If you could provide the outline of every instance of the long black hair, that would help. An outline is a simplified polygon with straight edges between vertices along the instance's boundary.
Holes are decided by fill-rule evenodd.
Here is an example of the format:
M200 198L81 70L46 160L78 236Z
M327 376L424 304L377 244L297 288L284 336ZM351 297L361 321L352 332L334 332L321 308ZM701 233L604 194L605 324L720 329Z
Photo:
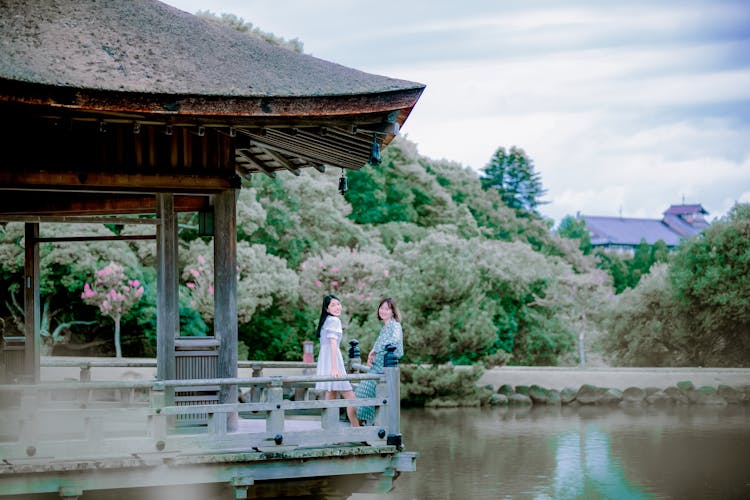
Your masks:
M329 294L324 297L322 307L321 313L317 329L317 334L319 338L321 335L321 330L327 318L327 317L331 315L328 311L328 308L330 304L331 300L336 300L340 301L335 295Z

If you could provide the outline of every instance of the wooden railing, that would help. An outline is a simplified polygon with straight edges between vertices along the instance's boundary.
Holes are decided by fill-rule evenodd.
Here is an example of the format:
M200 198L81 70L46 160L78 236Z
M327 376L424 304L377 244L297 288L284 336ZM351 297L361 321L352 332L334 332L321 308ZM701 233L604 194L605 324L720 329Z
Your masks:
M42 367L79 367L79 381L0 385L0 456L6 459L28 459L32 457L49 457L53 459L71 459L102 456L125 457L147 453L219 453L242 450L277 451L303 447L329 446L348 442L372 445L394 445L401 450L399 370L397 366L386 367L383 374L356 373L368 369L361 364L356 340L352 341L349 351L350 376L342 378L355 383L369 379L378 381L375 398L348 400L318 400L312 392L316 382L342 379L312 375L315 363L267 361L240 361L237 367L252 370L252 378L211 378L176 380L91 381L93 368L156 368L156 360L42 358ZM197 392L207 387L221 388L229 386L249 389L237 402L195 401L180 396ZM375 408L374 426L352 427L340 417L340 410L348 406L370 406ZM303 369L303 375L262 376L265 368ZM197 421L189 417L201 415Z
M92 381L91 373L93 368L157 368L157 363L155 359L134 360L126 358L75 358L42 357L40 365L44 367L51 368L71 368L76 367L80 368L79 381ZM265 368L282 369L304 369L315 370L316 363L309 363L290 361L238 361L238 369L252 369L252 377L261 377Z
M298 447L325 446L349 442L385 445L391 436L399 433L399 400L392 395L398 383L397 372L381 374L355 374L345 378L353 382L369 379L379 380L377 397L357 400L312 400L294 401L283 398L284 388L334 379L330 377L308 376L285 376L220 379L108 382L63 382L32 385L0 385L1 411L0 456L7 459L20 459L37 456L71 459L76 457L115 456L129 457L133 454L162 453L221 452L243 450L281 450ZM177 405L170 401L175 389L208 386L264 386L266 398L260 402L188 405ZM348 406L373 406L376 410L375 426L353 427L340 420L339 409ZM185 427L175 426L176 416L202 413L208 416L206 425ZM305 410L307 416L291 415Z

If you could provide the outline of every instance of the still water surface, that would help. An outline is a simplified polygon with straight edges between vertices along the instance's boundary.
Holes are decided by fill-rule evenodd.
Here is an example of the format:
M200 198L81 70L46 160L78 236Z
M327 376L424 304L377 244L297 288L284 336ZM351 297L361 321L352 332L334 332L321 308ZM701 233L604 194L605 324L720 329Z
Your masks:
M396 499L657 499L750 499L750 407L734 406L714 408L686 407L631 409L590 407L564 408L543 407L520 409L420 409L402 410L402 429L407 450L418 452L417 472L401 474L392 492L381 498Z

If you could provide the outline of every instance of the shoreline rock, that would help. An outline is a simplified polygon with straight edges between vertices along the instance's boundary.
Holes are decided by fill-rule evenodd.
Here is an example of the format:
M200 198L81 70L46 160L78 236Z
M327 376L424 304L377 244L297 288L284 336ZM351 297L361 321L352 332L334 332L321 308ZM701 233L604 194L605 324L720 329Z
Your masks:
M615 388L601 387L590 384L583 384L578 388L566 387L560 391L542 387L536 384L530 386L520 385L514 387L508 384L501 384L496 391L491 384L484 386L493 393L485 403L491 406L533 406L537 405L588 406L619 406L625 408L632 408L648 406L660 407L678 405L718 406L750 404L750 385L732 386L721 383L718 387L706 386L697 387L690 381L681 381L674 385L663 388L655 387L629 387L623 391Z

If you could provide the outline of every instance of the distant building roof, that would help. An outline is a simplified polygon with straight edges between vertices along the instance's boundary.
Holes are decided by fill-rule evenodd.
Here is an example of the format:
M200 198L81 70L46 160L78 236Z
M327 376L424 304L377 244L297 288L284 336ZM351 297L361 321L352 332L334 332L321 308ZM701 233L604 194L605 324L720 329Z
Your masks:
M664 219L647 219L581 215L589 231L592 245L597 246L619 246L634 247L644 241L651 246L661 239L668 247L676 247L682 239L699 233L709 225L702 216L708 213L699 203L691 205L672 205L664 213Z
M668 246L677 246L682 238L661 221L653 219L641 219L582 215L591 236L591 243L596 246L603 245L637 246L643 240L652 245L662 239Z
M663 213L666 214L674 215L693 214L709 214L700 204L691 204L687 205L683 204L681 205L672 205Z

